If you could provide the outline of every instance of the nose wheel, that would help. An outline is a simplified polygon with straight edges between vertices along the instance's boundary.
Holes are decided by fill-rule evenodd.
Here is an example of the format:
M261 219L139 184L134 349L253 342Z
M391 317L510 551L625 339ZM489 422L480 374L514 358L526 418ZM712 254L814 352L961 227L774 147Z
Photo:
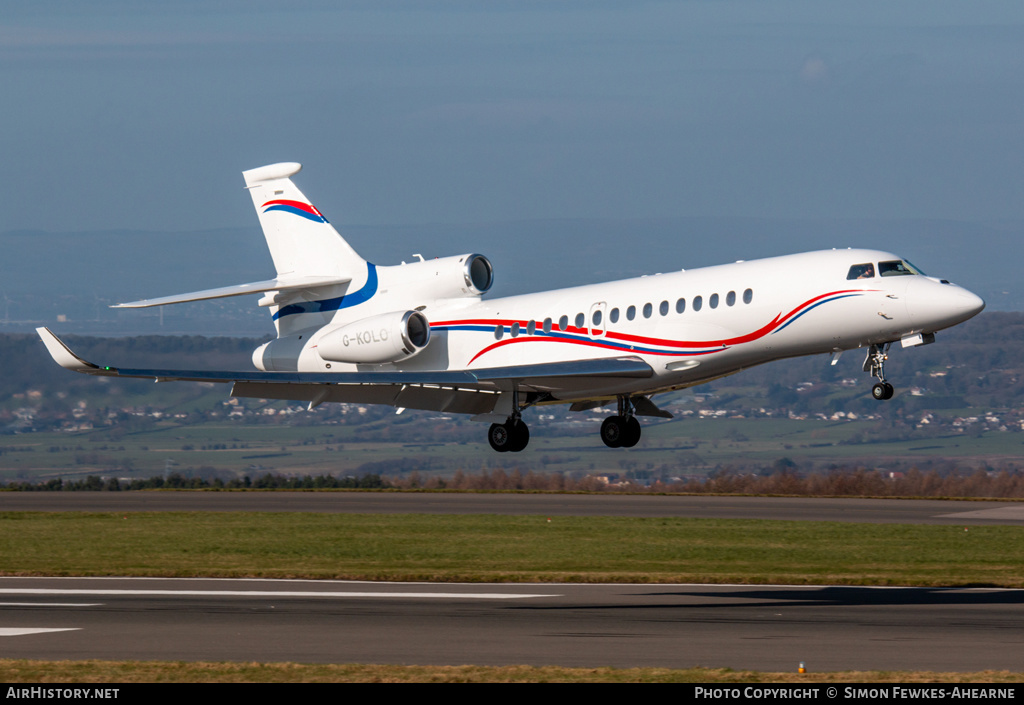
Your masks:
M875 400L884 400L891 399L894 393L894 386L887 382L881 382L875 384L872 388L872 395Z
M879 381L872 388L872 397L877 400L887 400L892 398L894 394L894 387L885 380L884 364L888 357L887 352L892 343L888 343L883 346L871 345L864 363L863 369Z

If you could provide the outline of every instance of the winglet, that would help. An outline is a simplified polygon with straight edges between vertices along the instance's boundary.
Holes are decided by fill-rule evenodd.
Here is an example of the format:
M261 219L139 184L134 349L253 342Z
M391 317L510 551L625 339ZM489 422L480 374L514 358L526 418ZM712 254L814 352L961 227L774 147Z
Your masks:
M74 353L46 327L40 327L35 330L42 340L51 356L58 364L66 369L79 372L92 373L101 371L100 367L79 357Z

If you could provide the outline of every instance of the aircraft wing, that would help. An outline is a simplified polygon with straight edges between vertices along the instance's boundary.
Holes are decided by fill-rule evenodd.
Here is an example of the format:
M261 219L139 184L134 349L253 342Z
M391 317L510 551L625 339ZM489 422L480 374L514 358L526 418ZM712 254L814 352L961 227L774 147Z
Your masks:
M46 327L36 329L53 359L64 368L89 375L152 379L158 382L179 381L234 383L233 396L309 401L312 407L326 401L344 401L391 404L395 406L462 413L487 413L494 405L496 393L511 390L516 385L520 390L556 393L599 388L623 379L652 378L654 370L640 358L631 356L478 369L474 370L331 372L285 372L136 369L97 365L78 356Z
M307 289L348 283L352 279L345 277L327 276L323 277L307 276L305 277L281 278L199 291L183 294L118 304L111 306L111 308L141 308L245 295L262 293L270 291L282 291L298 289Z

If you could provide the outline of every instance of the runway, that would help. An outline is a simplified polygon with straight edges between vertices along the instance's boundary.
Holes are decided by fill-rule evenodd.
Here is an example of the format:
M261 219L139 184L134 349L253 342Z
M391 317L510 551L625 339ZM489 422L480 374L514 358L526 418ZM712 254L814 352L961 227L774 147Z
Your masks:
M563 516L699 517L843 522L982 525L1003 524L1024 526L1024 502L776 497L678 496L605 494L555 494L396 492L242 492L124 491L118 492L0 492L0 511L67 511L118 512L167 511L247 511L270 512L472 514Z
M1020 670L1024 628L1024 590L687 585L443 584L361 583L330 581L0 577L0 644L7 658L252 661L450 665L513 665L711 667L792 672L803 661L812 670ZM0 493L1 511L220 511L661 516L939 524L1024 524L1024 504L1011 502L664 496L293 492L153 492L41 493Z
M972 671L990 669L1020 670L1024 630L1024 590L672 585L401 584L324 581L30 578L0 578L0 643L6 658L270 661L444 665L511 665L709 667L793 672L803 660L810 670L907 670Z

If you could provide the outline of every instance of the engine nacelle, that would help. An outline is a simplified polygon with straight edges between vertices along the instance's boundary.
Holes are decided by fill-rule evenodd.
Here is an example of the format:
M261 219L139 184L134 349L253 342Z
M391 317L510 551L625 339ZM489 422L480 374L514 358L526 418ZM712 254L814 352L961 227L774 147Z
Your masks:
M417 311L387 313L370 317L354 322L323 335L317 342L316 352L323 360L333 362L378 364L405 360L420 352L428 344L430 336L429 323L424 315Z
M478 254L468 254L414 262L388 267L394 286L411 295L429 300L458 298L469 296L478 297L489 290L493 283L493 267L485 256Z
M252 362L256 368L263 371L296 371L298 367L298 361L306 341L303 336L290 336L269 341L261 345L253 351Z

